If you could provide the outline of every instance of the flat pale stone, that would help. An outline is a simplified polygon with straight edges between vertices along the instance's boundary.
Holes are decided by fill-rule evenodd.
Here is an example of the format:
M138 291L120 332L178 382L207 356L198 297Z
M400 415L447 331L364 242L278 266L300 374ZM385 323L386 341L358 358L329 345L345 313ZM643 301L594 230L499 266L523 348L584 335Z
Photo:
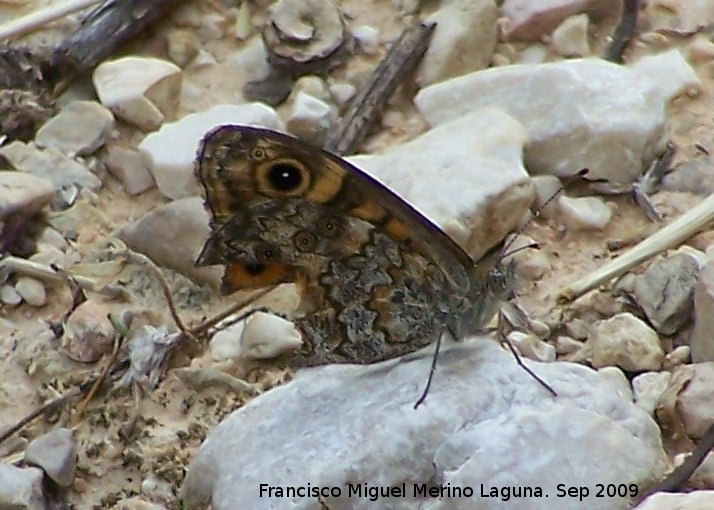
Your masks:
M6 284L0 287L0 302L7 305L11 306L15 306L19 305L22 301L22 297L12 285Z
M24 172L16 171L0 171L0 218L4 218L17 212L22 211L29 213L38 212L50 203L55 194L55 186L47 179Z
M668 384L671 379L671 373L667 372L645 372L635 377L632 382L633 391L636 403L651 415L653 415L658 403Z
M155 58L131 56L111 61L106 61L100 64L93 73L92 80L101 103L112 111L115 115L145 131L150 131L159 127L166 119L174 116L181 96L182 78L181 69L171 62Z
M563 185L557 177L548 175L532 176L531 181L534 187L535 195L535 201L533 207L534 212L540 217L547 219L552 219L557 217L559 213L558 208L558 195L563 192Z
M532 333L526 333L519 331L514 331L508 335L508 339L518 350L523 356L532 360L553 362L556 358L556 351L553 346L542 340Z
M249 124L284 131L283 125L274 109L262 103L251 103L243 105L218 105L206 111L185 116L175 123L164 124L159 131L150 134L139 144L139 150L145 159L161 193L168 198L175 199L191 196L198 194L198 184L193 173L194 162L200 141L207 132L221 124Z
M245 320L233 323L230 317L225 321L230 324L224 328L219 324L218 331L210 338L209 347L213 361L221 361L240 358L251 359L269 359L297 348L301 345L302 341L292 322L284 319L272 313L257 312ZM281 285L252 305L257 308L263 306L287 316L293 316L298 309L301 299L297 286L291 283Z
M714 410L711 405L711 389L714 384L714 362L696 363L676 368L677 371L682 370L692 371L692 378L678 395L676 401L678 410L687 433L691 438L696 439L702 438L708 428L714 421ZM675 370L673 378L678 374Z
M60 110L58 114L50 119L38 130L35 140L36 144L41 147L52 147L71 158L80 155L91 155L104 145L114 128L115 124L114 117L110 111L95 101L73 101Z
M340 108L345 107L352 99L356 94L357 91L353 84L340 82L330 85L329 90L333 100Z
M714 263L710 262L714 259L714 252L708 253L709 259L700 272L696 284L694 295L694 328L690 340L692 362L697 363L714 361L714 337L712 333L714 329Z
M363 25L356 27L352 30L352 34L362 52L368 55L375 55L379 48L379 30L369 25Z
M352 156L348 159L386 184L448 233L477 260L517 225L532 201L532 191L522 164L521 154L528 138L519 123L499 109L485 108L439 126L404 144L390 148L384 154Z
M197 282L207 284L217 289L219 287L223 271L220 267L195 267L194 262L210 232L208 224L208 215L203 206L203 199L199 197L191 197L158 206L141 218L122 227L119 232L119 236L130 248L146 255L158 264L177 271Z
M552 38L552 46L559 55L566 57L587 57L590 53L590 49L588 41L588 30L589 18L585 13L567 18L553 31Z
M42 485L43 471L36 468L19 468L7 463L0 463L0 508L7 509L34 510L46 510L46 499L43 493Z
M485 106L499 107L521 122L527 130L530 142L525 151L525 163L530 173L573 176L586 167L590 170L586 178L628 184L643 171L643 161L649 161L663 151L666 131L666 104L676 95L701 86L699 80L676 49L651 57L643 58L632 66L622 66L593 58L542 64L508 66L479 71L430 86L421 90L414 99L417 108L431 126L437 126Z
M443 7L429 17L426 22L436 22L437 26L427 49L417 71L416 78L421 87L488 67L496 44L498 10L493 0L456 0L443 4Z
M122 184L126 193L130 195L136 195L155 187L155 181L144 160L140 153L134 150L114 145L109 147L105 163L109 172L117 178Z
M332 105L304 92L300 91L292 97L286 122L287 131L297 137L318 146L323 146L331 130L335 127L337 120L337 111Z
M581 197L573 198L565 196L560 196L557 200L561 221L572 230L603 230L610 220L613 213L601 197Z
M270 359L298 348L302 343L301 337L292 322L270 313L256 313L247 320L244 332L241 339L241 356L252 359Z
M679 252L670 256L654 260L643 273L637 276L634 283L634 299L644 312L655 329L662 334L671 335L683 328L691 319L694 303L694 296L700 269L698 260L689 254Z
M63 350L75 360L85 363L95 363L104 355L109 354L112 350L117 333L107 315L113 310L104 301L90 298L79 305L74 309L65 324L61 343Z
M33 277L27 276L21 276L15 284L15 289L27 304L36 307L41 307L47 304L47 292L43 283L39 280Z
M657 333L641 320L630 313L620 313L608 319L599 321L592 326L590 337L578 355L591 362L592 366L598 368L610 366L617 366L624 370L631 371L660 370L664 356Z
M270 72L270 66L267 61L268 55L260 36L256 36L245 42L241 47L241 49L230 55L227 59L231 67L237 69L245 78L245 82L260 81L266 78Z
M98 176L94 174L85 167L53 148L40 149L32 143L26 144L20 141L14 141L0 148L0 153L16 170L34 175L52 182L56 190L76 185L94 190L100 188L102 183Z
M179 66L184 67L196 56L200 48L200 42L194 30L182 29L175 29L168 32L166 37L168 46L168 53L171 59Z
M714 4L708 0L648 0L642 13L648 20L653 30L664 32L673 32L679 34L691 34L714 23Z
M39 467L60 487L70 487L74 480L76 465L76 445L72 431L65 428L57 428L32 440L28 445L25 455L25 461L29 464Z
M501 14L509 20L509 25L504 37L512 39L535 41L540 39L544 35L549 34L567 17L584 11L592 4L593 0L505 0L501 8Z
M573 509L573 500L555 497L557 484L580 486L594 483L646 483L660 476L666 465L658 427L645 411L633 404L625 379L606 376L585 367L568 363L526 363L559 392L555 398L516 365L511 355L489 338L476 338L463 345L441 347L436 375L425 403L415 411L414 404L421 391L433 357L429 350L371 366L333 365L299 371L292 382L262 394L231 415L212 430L191 463L179 494L186 510L202 509L210 500L213 510L234 509L236 501L251 509L319 509L317 496L279 497L259 493L261 485L288 487L338 487L340 496L326 494L323 501L327 507L347 509L388 508L473 509L484 508ZM540 486L548 498L523 498L505 503L498 498L481 498L481 483L488 489L517 485ZM414 485L429 484L474 489L473 497L431 499L414 493ZM370 500L367 494L348 497L348 483L363 487L406 487L406 496ZM593 490L579 505L590 510L624 510L630 504L626 498L596 498Z

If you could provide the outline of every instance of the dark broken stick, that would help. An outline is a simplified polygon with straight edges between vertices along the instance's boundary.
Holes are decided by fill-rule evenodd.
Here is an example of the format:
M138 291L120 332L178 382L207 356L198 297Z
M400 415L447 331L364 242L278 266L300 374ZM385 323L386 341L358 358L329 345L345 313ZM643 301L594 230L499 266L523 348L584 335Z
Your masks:
M602 58L606 60L617 63L622 63L624 50L634 35L640 3L639 0L623 0L623 10L621 19L612 37L612 41L607 47Z
M77 31L54 50L50 58L49 71L55 82L53 93L55 97L65 90L75 77L92 69L104 59L115 52L147 27L163 17L168 10L175 7L185 0L109 0L89 14Z
M406 29L390 49L388 53L375 70L370 80L345 113L339 127L331 135L325 145L325 149L339 155L348 155L354 153L366 137L390 98L404 78L409 75L419 62L427 48L436 23L426 24L419 23Z

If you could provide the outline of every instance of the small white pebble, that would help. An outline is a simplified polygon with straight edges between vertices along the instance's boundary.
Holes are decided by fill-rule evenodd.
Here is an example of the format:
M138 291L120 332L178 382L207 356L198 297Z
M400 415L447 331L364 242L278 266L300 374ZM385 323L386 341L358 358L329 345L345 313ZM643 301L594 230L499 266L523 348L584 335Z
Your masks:
M39 307L44 306L47 302L47 294L44 284L39 280L31 277L23 276L18 279L15 285L16 290L26 303L32 306Z
M379 47L379 31L371 26L363 25L355 28L352 32L355 39L364 53L368 55L372 55L376 53Z
M3 285L0 289L0 300L3 304L13 306L19 305L22 301L22 297L12 285Z

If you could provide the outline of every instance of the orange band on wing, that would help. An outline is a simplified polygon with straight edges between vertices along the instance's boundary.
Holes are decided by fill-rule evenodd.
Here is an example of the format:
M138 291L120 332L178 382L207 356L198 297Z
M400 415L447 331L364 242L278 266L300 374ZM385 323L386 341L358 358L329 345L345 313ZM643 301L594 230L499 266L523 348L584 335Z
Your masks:
M261 288L285 282L293 281L295 276L291 267L278 264L268 264L261 266L259 271L254 268L249 268L244 264L230 264L226 266L222 281L221 292L225 295L230 294L239 290Z

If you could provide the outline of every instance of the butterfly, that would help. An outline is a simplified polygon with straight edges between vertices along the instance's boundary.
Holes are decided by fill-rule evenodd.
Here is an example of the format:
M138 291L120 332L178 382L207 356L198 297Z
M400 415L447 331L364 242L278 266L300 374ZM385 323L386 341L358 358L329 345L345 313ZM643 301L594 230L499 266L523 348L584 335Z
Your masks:
M262 128L242 125L223 125L207 133L199 145L195 173L205 193L205 205L210 215L211 233L196 261L196 266L225 265L221 289L223 294L290 282L299 286L301 305L293 320L304 343L290 358L290 366L302 367L333 363L369 364L401 356L431 344L447 333L457 341L482 331L497 310L498 302L509 295L512 270L504 266L481 267L444 231L382 183L340 157L288 135Z

